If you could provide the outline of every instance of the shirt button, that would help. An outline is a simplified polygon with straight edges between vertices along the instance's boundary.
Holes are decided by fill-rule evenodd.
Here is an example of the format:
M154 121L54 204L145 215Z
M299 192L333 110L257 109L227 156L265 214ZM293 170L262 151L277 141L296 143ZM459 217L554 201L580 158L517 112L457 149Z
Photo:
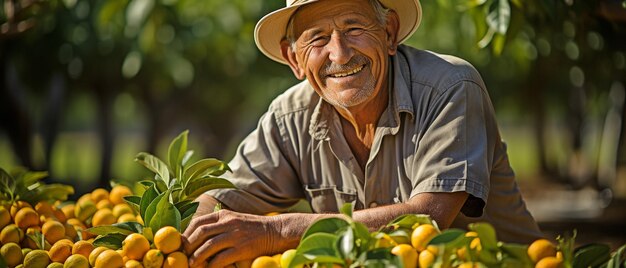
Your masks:
M374 208L378 206L379 205L375 202L371 202L369 206L370 208Z

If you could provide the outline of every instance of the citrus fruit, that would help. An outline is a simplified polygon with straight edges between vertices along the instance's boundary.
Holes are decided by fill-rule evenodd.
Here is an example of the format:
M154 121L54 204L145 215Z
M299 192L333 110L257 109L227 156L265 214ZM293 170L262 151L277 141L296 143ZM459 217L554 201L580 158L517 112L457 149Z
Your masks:
M556 257L552 256L548 256L550 257L541 258L543 259L539 260L535 266L535 268L559 268L563 267L563 265L562 260L560 260Z
M144 268L144 267L141 262L140 262L136 260L129 260L125 262L125 264L124 268Z
M35 211L40 215L52 216L54 215L53 210L53 208L51 204L45 201L39 201L35 206Z
M296 249L290 249L283 252L283 253L280 260L280 266L283 267L289 267L289 265L294 258L296 254ZM303 267L303 265L299 265L296 267Z
M98 209L111 209L113 208L113 204L107 199L103 200L101 200L96 203L97 210Z
M11 222L11 218L10 211L5 208L4 206L0 206L0 229L3 228Z
M5 261L8 266L10 267L14 267L22 263L23 255L22 251L18 244L17 244L13 242L9 242L11 243L4 244L0 249L0 254Z
M122 198L126 196L132 195L132 191L127 186L121 185L117 185L112 188L112 189L109 194L109 199L113 205L125 203L125 200Z
M63 268L63 263L55 262L53 262L49 264L46 268Z
M110 249L107 249L98 255L96 259L94 268L120 268L124 266L123 258L119 253L114 250Z
M76 240L78 234L75 227L73 225L66 222L65 224L64 222L65 237L67 237L72 240Z
M255 259L251 264L251 268L280 268L280 264L276 262L274 258L269 256L261 256L256 258Z
M10 208L10 214L14 219L18 211L25 207L32 208L32 207L29 203L20 200L13 203Z
M24 256L24 261L23 263L24 267L33 268L44 268L48 266L50 262L50 260L48 254L45 250L41 250L37 249L38 250L33 250L28 253Z
M416 250L411 246L406 244L401 244L396 246L391 249L391 253L399 257L404 265L405 268L416 268L418 263L418 254Z
M418 258L419 267L424 267L422 268L430 267L434 262L436 257L434 253L430 250L424 250L419 253Z
M413 231L411 235L411 243L414 248L420 252L424 250L430 240L438 234L437 229L433 225L427 224L423 224L416 227Z
M182 243L181 236L177 229L171 226L166 226L161 228L155 233L154 238L154 243L157 249L161 250L164 254L168 254L177 250L180 248Z
M94 249L94 248L93 244L88 241L82 240L81 241L77 241L72 247L72 255L81 255L88 259L90 254Z
M556 249L555 245L550 242L549 240L545 239L538 239L531 243L528 248L527 252L530 259L535 263L542 259L546 257L552 256L556 256Z
M142 234L134 233L129 235L123 240L122 244L122 248L125 256L126 256L130 259L137 260L141 260L146 253L150 248L150 244L148 240Z
M101 246L102 247L97 247L93 249L88 258L89 262L92 267L95 266L95 263L98 256L100 254L106 250L110 249L109 248Z
M143 257L143 262L142 260L143 266L145 268L161 268L163 264L164 260L164 256L162 252L160 250L156 249L151 249L147 251Z
M118 218L123 215L126 214L130 214L134 215L134 213L131 207L127 204L125 203L121 203L123 204L118 204L113 207L112 212L115 217Z
M117 221L118 223L129 222L137 222L136 216L133 214L128 213L120 216Z
M102 200L108 200L109 198L109 193L106 189L100 188L95 188L91 193L91 198L93 202L97 204L99 202Z
M65 242L60 241L60 242L55 243L50 249L48 253L50 260L54 262L58 262L63 263L72 253L71 254L72 248L72 244Z
M16 214L14 218L15 224L22 229L25 229L32 226L36 226L40 224L40 221L39 216L35 210L30 207L24 207L19 210Z
M106 208L98 210L93 216L92 219L92 226L96 227L97 226L111 225L112 224L117 222L117 218L113 215L110 209Z
M188 262L187 256L183 253L179 251L177 251L167 255L165 259L162 267L165 268L185 268L189 267Z
M74 209L74 214L75 218L76 218L82 222L84 222L95 214L97 210L95 203L89 199L85 199L81 201L79 200L76 205Z
M461 264L457 267L460 268L477 268L478 266L478 265L472 262L465 262Z
M87 258L84 256L80 254L74 254L67 258L65 262L63 267L66 268L89 268L90 266Z
M65 226L61 223L55 220L51 220L46 222L42 225L41 230L45 238L49 243L53 244L59 240L65 237Z
M16 225L14 224L10 224L6 226L0 232L0 241L2 244L6 244L11 242L18 243L23 239L24 235L23 231Z
M75 217L75 204L68 204L62 207L61 208L61 212L65 215L66 219L70 219Z

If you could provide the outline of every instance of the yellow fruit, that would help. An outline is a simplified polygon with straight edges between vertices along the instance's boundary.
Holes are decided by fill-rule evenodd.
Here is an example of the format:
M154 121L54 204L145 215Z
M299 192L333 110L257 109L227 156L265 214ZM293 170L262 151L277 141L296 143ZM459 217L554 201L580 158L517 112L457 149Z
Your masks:
M104 208L106 209L101 209L99 210L93 215L92 220L92 226L96 227L97 226L111 225L117 222L117 218L113 215L110 209Z
M163 264L163 268L189 268L187 256L183 253L179 251L175 251L177 252L170 253L165 259Z
M465 262L461 264L457 267L460 268L477 268L478 266L478 265L472 262Z
M150 244L148 240L142 234L134 233L129 235L123 240L122 244L122 248L125 256L126 256L130 259L137 260L141 260L146 253L150 248Z
M24 262L23 263L24 267L33 268L43 268L47 267L50 263L50 260L48 255L46 251L37 249L38 250L33 250L26 254L24 258Z
M417 268L418 260L418 254L416 250L412 247L406 244L401 244L396 246L391 249L391 253L399 257L401 260L405 268Z
M130 260L126 262L125 263L125 268L144 268L144 266L139 261L135 260Z
M163 264L164 260L164 255L160 250L156 249L151 249L147 251L143 257L143 262L142 260L143 266L145 268L161 268Z
M96 205L97 209L111 209L113 208L113 204L107 199L105 199L97 202Z
M53 244L59 240L64 238L66 233L64 224L54 220L50 220L50 221L45 222L42 227L42 232L45 238L49 243Z
M117 252L114 250L108 249L98 255L96 259L94 268L120 268L124 266L123 257Z
M141 219L141 215L137 215L136 217L136 221L141 224L144 225L144 222L142 218Z
M280 260L280 266L283 267L289 267L289 265L294 258L296 254L296 249L290 249L283 252L283 253ZM303 265L297 265L298 268L304 267L303 266Z
M23 255L22 250L19 246L18 244L12 242L10 243L4 244L0 249L0 254L8 266L9 267L14 267L22 263Z
M16 243L18 243L23 239L24 235L23 231L16 225L14 224L10 224L6 226L0 232L0 241L2 244L6 244L11 242Z
M0 229L4 228L4 227L10 223L12 219L10 213L11 212L4 207L5 206L0 206Z
M25 207L32 208L32 206L28 203L24 201L17 201L13 203L10 208L10 213L13 219L16 215L18 211Z
M154 243L157 249L161 250L164 254L168 254L177 250L180 248L182 243L181 236L177 229L171 226L165 226L160 229L155 233L154 238Z
M137 222L136 217L134 214L124 214L120 216L117 221L118 223L129 222Z
M59 222L64 223L66 222L67 218L63 212L59 209L53 208L53 218L56 218Z
M54 263L50 263L46 268L63 268L63 264L58 262L52 262Z
M97 203L101 201L102 200L108 200L109 198L109 192L105 189L101 188L97 188L91 192L91 198L94 203Z
M57 242L51 247L48 253L50 260L54 262L58 262L63 263L71 254L72 249L72 245L68 243L62 242Z
M112 211L114 216L117 218L118 218L125 214L130 214L134 215L134 212L132 208L128 204L124 203L120 204L118 204L114 206Z
M17 226L24 230L25 229L32 226L38 226L40 223L39 216L35 210L29 207L24 207L17 212L14 218L14 220Z
M89 199L86 199L81 202L79 200L76 205L74 209L74 214L75 218L76 218L82 222L84 222L95 214L97 210L95 203Z
M75 243L74 244L72 248L72 254L75 255L81 255L85 257L88 260L90 254L94 249L94 247L92 243L88 241L82 240Z
M62 212L68 220L75 217L75 204L70 204L63 206L61 209Z
M101 246L102 247L96 247L94 250L93 249L88 258L89 262L89 263L92 267L95 266L96 258L97 260L98 255L107 250L109 250L109 248Z
M533 262L536 263L540 260L546 257L551 257L549 256L556 257L556 246L546 239L538 239L534 241L534 242L530 244L527 250L528 255Z
M132 195L132 191L127 187L123 185L115 185L117 186L113 187L109 195L109 200L115 205L125 203L125 200L122 198L126 196Z
M85 256L78 254L74 254L67 258L67 259L64 264L63 268L89 268L90 266L88 260Z
M76 229L73 225L66 222L65 224L64 222L65 237L67 237L72 240L76 240L78 234L77 233Z
M95 203L91 197L91 193L87 193L83 195L77 200L76 204L77 203L78 204L84 202L88 200L94 203L95 205Z
M39 201L35 206L35 210L39 215L52 216L54 215L53 210L53 208L51 204L45 201Z
M438 234L437 229L433 225L427 224L423 224L416 227L413 231L411 237L411 242L412 246L420 252L424 250L428 244L428 242Z
M535 268L559 268L563 267L562 260L559 260L557 257L551 256L543 258L540 260L539 260L535 266Z
M426 268L431 266L434 262L436 257L434 253L429 250L425 250L421 252L420 251L418 258L419 267L422 268Z
M280 264L275 261L275 259L269 256L262 256L255 258L255 259L252 263L251 268L280 268Z

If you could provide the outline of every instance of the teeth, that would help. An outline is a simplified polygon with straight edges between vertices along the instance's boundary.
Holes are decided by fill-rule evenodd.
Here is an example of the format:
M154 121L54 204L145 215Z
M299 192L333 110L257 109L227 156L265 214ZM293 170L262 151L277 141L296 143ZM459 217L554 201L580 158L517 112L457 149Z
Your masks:
M341 77L345 77L356 73L362 70L363 68L363 66L361 66L357 67L357 68L345 73L340 73L329 75L336 78Z

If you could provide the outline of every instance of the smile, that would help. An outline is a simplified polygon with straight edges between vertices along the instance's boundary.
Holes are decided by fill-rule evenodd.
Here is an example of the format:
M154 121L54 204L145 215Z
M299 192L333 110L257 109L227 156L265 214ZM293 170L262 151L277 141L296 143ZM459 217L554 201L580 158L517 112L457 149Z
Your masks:
M341 73L331 74L328 76L336 78L344 77L360 72L364 67L364 65L361 65L354 69L347 72Z

